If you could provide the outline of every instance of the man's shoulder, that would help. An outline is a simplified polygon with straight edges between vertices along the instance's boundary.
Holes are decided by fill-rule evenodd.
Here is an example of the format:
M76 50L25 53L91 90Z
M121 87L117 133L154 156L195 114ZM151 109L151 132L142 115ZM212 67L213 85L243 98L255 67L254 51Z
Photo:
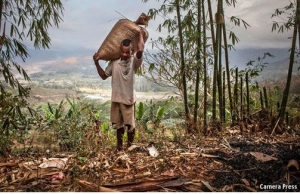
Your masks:
M115 59L108 62L110 63L116 63L121 60L120 59L119 57L118 59Z
M118 63L120 60L121 59L113 59L115 60L108 61L108 66L113 66L113 65Z

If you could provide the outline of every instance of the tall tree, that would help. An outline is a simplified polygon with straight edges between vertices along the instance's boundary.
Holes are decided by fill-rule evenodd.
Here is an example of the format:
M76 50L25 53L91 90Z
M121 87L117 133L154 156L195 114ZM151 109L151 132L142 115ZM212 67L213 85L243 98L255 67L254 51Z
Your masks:
M174 76L177 76L181 88L183 101L184 105L184 111L186 122L190 123L190 112L188 104L188 89L187 85L188 81L187 75L188 75L187 61L186 58L190 57L194 54L190 54L190 53L195 44L195 40L192 42L188 42L187 39L191 37L189 30L194 28L193 22L191 22L191 16L193 15L189 8L191 7L191 1L173 0L164 0L162 6L158 9L149 9L149 15L153 17L160 13L167 17L168 14L173 15L173 19L166 19L161 26L160 24L158 28L161 31L161 27L165 27L170 35L166 38L166 42L170 44L178 43L177 45L173 45L173 48L178 48L179 56L178 55L179 63L179 69L175 70L176 71ZM185 11L188 10L188 14L184 15L180 14ZM189 75L190 79L196 74L192 72L192 75ZM189 130L192 128L188 127L186 128ZM148 0L144 0L145 3ZM195 54L195 51L191 52Z
M190 115L188 105L187 91L186 72L186 67L184 53L183 43L182 26L181 20L180 5L180 0L176 0L176 8L178 31L179 38L180 52L181 62L180 60L181 66L181 76L183 91L184 91L183 95L184 101L184 105L186 121L189 121L190 117ZM188 132L190 132L189 130Z
M291 83L292 73L293 71L294 57L296 46L297 32L299 29L297 28L300 28L299 21L300 23L299 15L300 17L300 0L297 0L295 15L294 20L294 24L292 41L292 45L290 53L289 66L287 79L285 88L283 94L283 96L280 108L279 117L283 122L285 114L288 100L289 92ZM299 45L300 47L300 42Z
M184 104L186 120L189 120L189 109L188 105L195 105L194 114L194 124L197 120L197 110L199 106L197 98L200 97L199 92L201 87L205 88L204 96L207 95L207 73L208 67L204 67L203 65L214 64L221 66L214 68L214 73L218 73L218 67L220 70L220 79L222 70L221 57L222 47L222 39L226 34L224 26L224 19L222 7L222 0L218 0L221 5L217 14L216 15L217 19L215 24L212 13L212 4L211 0L207 0L207 3L209 15L210 29L205 25L205 14L207 10L204 10L204 1L202 2L203 9L201 14L201 2L196 0L190 0L186 1L180 0L164 0L160 8L158 9L150 9L148 13L154 19L157 15L161 15L166 20L157 27L160 32L163 26L168 30L168 34L167 38L159 38L159 42L163 42L165 47L161 49L163 55L156 53L152 55L154 59L164 57L166 61L160 60L161 64L151 63L149 65L150 69L156 70L158 77L164 72L164 75L172 79L164 79L167 80L179 80L174 82L178 88L179 85L182 92L182 97ZM222 90L216 91L223 86L222 85L222 79L217 82L217 75L215 75L213 80L212 119L216 121L217 100L216 95L220 93L219 104L221 109L222 97ZM195 104L187 98L189 92L195 92ZM229 40L231 38L233 43L238 42L238 40L234 33L230 32ZM234 21L234 25L240 25L241 20L233 16L230 21ZM216 23L218 27L218 44L216 44L215 25ZM204 32L211 30L211 37L204 37ZM235 0L224 0L229 5L235 4ZM200 75L204 77L203 86L200 86L201 80ZM204 112L204 117L207 118L207 108ZM213 54L209 54L209 51L212 46ZM218 89L217 85L219 82L221 85ZM224 40L225 44L229 47L227 44L227 40ZM175 66L173 62L178 62ZM203 23L203 28L201 27L201 23ZM230 59L227 58L227 64ZM201 21L201 16L202 15L203 21ZM211 39L211 43L207 42ZM204 107L208 104L204 103ZM171 52L171 55L166 54ZM206 64L207 60L210 63ZM206 97L205 102L208 101ZM196 19L193 15L197 16ZM220 111L220 115L223 115ZM147 2L147 0L142 1Z
M212 12L211 1L209 0L207 1L209 14L210 22L210 28L212 40L213 53L214 59L213 76L213 84L212 106L212 120L215 121L216 119L217 97L216 99L217 93L217 70L218 50L217 43L215 35L213 21L214 21Z
M204 117L203 122L203 133L206 134L207 130L207 97L208 89L207 78L208 80L207 71L207 58L206 49L207 45L206 30L206 23L205 14L205 10L204 1L206 0L202 0L202 17L203 23L202 21L203 27L203 49L202 47L203 55L203 65L204 77L203 81L204 89L204 96L203 103L204 101L203 109L203 113Z
M17 62L17 58L20 58L24 63L29 55L25 42L31 41L36 49L44 48L48 48L51 40L48 33L48 28L54 24L57 28L62 19L61 17L63 14L63 6L60 0L1 0L0 3L0 59L0 124L1 127L0 132L1 139L0 144L0 154L7 154L10 150L13 140L20 139L28 127L30 122L28 118L24 116L24 112L22 108L28 106L27 97L29 93L29 88L24 87L18 80L15 75L17 71L25 80L30 81L29 77L25 71ZM29 107L27 107L32 117L34 111ZM13 94L15 89L19 90L17 94Z
M199 98L199 93L200 75L200 68L198 67L202 67L201 62L201 45L202 43L201 38L202 30L201 26L203 25L201 23L202 19L201 21L202 10L201 12L202 6L202 0L198 0L197 3L197 11L198 15L197 20L198 20L197 29L197 37L196 35L197 41L197 48L196 59L198 66L197 64L196 74L195 93L195 102L194 115L194 119L195 127L197 123L199 103L198 104Z
M222 26L223 37L224 43L225 59L226 69L227 87L229 103L230 109L230 113L232 117L233 113L233 105L231 84L230 75L229 60L229 56L228 51L229 47L227 41L226 27L225 22L225 18L224 18ZM222 15L224 15L224 11L222 8ZM224 118L225 120L225 115ZM233 5L234 7L234 4Z
M216 76L217 74L216 80L218 88L219 115L220 121L223 122L223 108L224 110L223 104L223 100L222 102L223 96L223 92L222 85L223 87L222 80L222 68L223 70L222 61L222 27L224 22L223 9L223 0L218 0L217 10L216 17L216 36L217 50L216 55L217 53L217 60L214 62L216 63L214 67L215 68L217 68L217 70L214 70L217 72Z
M286 84L285 88L283 92L282 103L281 101L278 117L278 121L283 121L285 115L288 99L291 82L293 68L295 52L296 48L297 32L300 33L300 4L300 0L297 0L296 5L292 2L282 10L276 9L275 14L272 15L272 17L280 16L283 14L288 12L288 21L283 24L283 25L279 26L278 22L274 22L272 27L272 31L274 31L278 29L278 32L284 32L284 30L288 30L293 29L292 41L292 45L290 51L290 55L288 72ZM290 10L295 13L294 14L290 14ZM299 47L300 45L300 39L299 41ZM273 129L272 134L274 131Z

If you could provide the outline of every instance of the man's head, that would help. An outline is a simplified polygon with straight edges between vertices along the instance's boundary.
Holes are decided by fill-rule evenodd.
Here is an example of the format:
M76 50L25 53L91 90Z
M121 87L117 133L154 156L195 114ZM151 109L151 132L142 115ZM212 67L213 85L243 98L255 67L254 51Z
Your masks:
M129 39L124 39L121 44L120 49L121 56L121 60L128 60L131 56L134 50L133 44L131 40Z

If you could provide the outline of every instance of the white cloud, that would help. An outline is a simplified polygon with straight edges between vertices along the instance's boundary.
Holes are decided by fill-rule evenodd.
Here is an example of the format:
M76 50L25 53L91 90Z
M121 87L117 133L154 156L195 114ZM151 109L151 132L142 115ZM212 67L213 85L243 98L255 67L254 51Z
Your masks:
M59 28L51 28L49 32L51 39L51 44L50 49L56 52L60 52L64 53L71 51L89 50L92 53L86 59L91 60L92 55L96 52L115 23L124 16L131 20L136 20L142 12L147 13L150 8L158 8L164 1L149 0L146 4L139 0L103 0L99 1L93 0L68 0L63 2L65 9L62 23L60 23ZM284 34L279 34L276 32L271 33L273 19L270 19L276 8L280 8L290 3L288 1L276 0L242 0L237 2L236 7L228 7L224 4L225 17L228 29L233 30L241 41L236 47L236 49L243 48L270 48L289 47L291 43L287 38L291 35L291 32ZM158 17L154 20L150 20L147 29L150 35L148 40L155 39L159 36L163 36L167 33L159 33L157 30L158 25L162 22L162 18ZM251 27L246 30L244 27L235 27L229 22L229 18L233 15L244 19ZM151 50L151 46L148 41L146 48ZM215 2L212 8L216 8Z
M83 1L81 0L73 0L71 1L67 1L64 5L65 8L63 21L58 29L50 29L49 33L52 40L52 48L57 49L63 49L74 48L74 47L97 50L111 29L118 20L125 17L131 20L136 20L142 12L147 13L151 6L156 6L160 3L155 2L149 3L142 3L141 1L125 0L104 0L100 1L88 0ZM158 28L152 25L154 21L150 21L148 28L152 33L154 28Z
M276 32L272 32L272 25L274 20L280 21L275 18L271 18L272 14L274 13L276 8L282 8L290 3L289 2L280 0L266 0L262 1L248 0L244 0L237 3L236 8L232 8L232 7L225 9L225 12L228 17L232 15L238 16L247 22L251 27L246 30L242 28L234 28L233 32L234 31L241 41L237 48L260 48L267 47L274 48L283 47L287 47L291 45L287 38L291 36L291 32L286 33L282 34Z

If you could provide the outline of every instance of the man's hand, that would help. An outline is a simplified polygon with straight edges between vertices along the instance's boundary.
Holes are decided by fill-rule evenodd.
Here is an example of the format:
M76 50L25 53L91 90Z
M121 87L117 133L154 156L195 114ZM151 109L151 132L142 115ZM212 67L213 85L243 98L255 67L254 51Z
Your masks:
M96 65L96 62L98 64L97 54L96 52L93 56L93 59Z
M139 40L137 44L137 51L136 55L139 60L141 57L142 57L144 49L144 38L143 36L145 32L144 32L142 28L140 28L139 35Z
M93 56L93 58L95 65L97 69L97 71L99 75L103 80L107 79L108 76L106 75L104 71L99 64L99 62L97 58L97 54L96 52Z
M144 36L146 36L145 31L141 28L140 27L139 35L139 39L141 39L140 42L142 40L144 44Z

